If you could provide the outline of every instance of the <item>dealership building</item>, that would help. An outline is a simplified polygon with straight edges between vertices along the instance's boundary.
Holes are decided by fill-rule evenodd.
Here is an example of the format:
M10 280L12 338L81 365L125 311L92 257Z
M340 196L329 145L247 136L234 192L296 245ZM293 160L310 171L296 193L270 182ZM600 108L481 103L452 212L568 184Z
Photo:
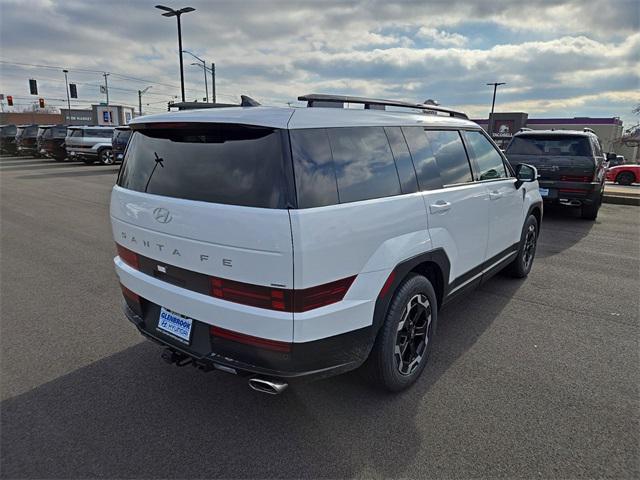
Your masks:
M629 140L629 135L625 135L622 120L616 117L604 118L581 117L567 118L528 118L528 113L518 112L510 112L508 113L494 113L494 124L492 137L501 148L505 148L514 134L522 128L529 128L533 130L582 130L586 128L592 129L600 139L605 152L614 152L619 155L623 155L627 162L640 162L640 149L637 141ZM489 127L489 120L485 119L473 120L488 131Z

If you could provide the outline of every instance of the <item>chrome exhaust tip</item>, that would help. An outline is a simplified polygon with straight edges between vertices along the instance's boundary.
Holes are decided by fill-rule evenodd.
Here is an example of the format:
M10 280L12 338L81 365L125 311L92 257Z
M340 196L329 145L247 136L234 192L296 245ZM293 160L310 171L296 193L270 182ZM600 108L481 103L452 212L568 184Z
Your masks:
M263 393L274 395L280 394L288 387L287 383L275 380L270 380L262 378L254 377L249 379L248 383L251 388L256 391Z

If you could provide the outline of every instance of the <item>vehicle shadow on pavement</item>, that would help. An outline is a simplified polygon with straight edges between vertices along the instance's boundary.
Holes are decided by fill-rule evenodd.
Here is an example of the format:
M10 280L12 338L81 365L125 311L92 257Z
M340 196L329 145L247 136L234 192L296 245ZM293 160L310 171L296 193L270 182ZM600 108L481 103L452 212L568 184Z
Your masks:
M204 374L190 367L179 368L165 364L160 360L161 347L146 341L1 403L1 471L4 478L66 478L123 477L239 478L298 477L327 478L381 475L388 477L416 476L407 468L417 461L427 470L442 473L453 465L429 465L430 458L417 456L436 449L438 445L426 445L418 427L447 428L437 413L447 409L430 392L440 378L480 337L509 301L509 295L494 298L478 307L483 291L475 291L441 312L441 318L430 362L419 381L408 391L395 395L379 391L368 385L357 372L313 383L293 385L281 396L270 396L251 391L243 379L223 373ZM522 283L515 282L509 294L514 294Z
M537 248L536 256L540 258L544 258L556 255L573 246L578 243L589 234L592 228L597 224L598 220L594 221L585 220L580 217L580 210L577 208L557 206L545 206L544 215L542 222L540 233L539 245L545 248Z

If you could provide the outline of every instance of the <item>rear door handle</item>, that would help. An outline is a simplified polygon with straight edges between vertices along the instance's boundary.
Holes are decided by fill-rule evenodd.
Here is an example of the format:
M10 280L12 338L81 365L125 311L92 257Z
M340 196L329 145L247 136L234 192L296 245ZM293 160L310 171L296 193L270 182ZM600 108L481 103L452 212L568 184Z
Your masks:
M451 207L451 204L452 203L440 200L434 204L430 204L429 209L430 209L430 213L435 214L441 214L445 213L449 211Z
M502 197L504 195L500 192L495 190L494 191L490 191L489 194L491 200L496 200Z

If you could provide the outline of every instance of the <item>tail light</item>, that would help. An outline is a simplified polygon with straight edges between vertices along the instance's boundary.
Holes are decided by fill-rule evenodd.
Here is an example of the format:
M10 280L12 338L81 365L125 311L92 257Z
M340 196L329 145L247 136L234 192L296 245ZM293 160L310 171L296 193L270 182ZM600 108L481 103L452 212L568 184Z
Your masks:
M117 251L119 257L127 264L131 267L137 270L139 269L138 256L136 253L126 248L121 245L116 243Z
M322 285L299 290L293 290L261 286L228 280L216 277L210 277L210 294L215 297L236 303L285 312L303 312L342 301L356 276L352 276Z
M291 352L291 343L273 340L256 337L228 330L213 326L210 326L210 335L214 337L224 338L225 339L248 345L266 349L281 352Z
M121 284L120 285L121 289L125 300L128 306L138 315L142 316L142 305L140 296Z
M562 175L560 179L561 181L580 182L591 182L592 178L593 177L587 176L580 176Z

